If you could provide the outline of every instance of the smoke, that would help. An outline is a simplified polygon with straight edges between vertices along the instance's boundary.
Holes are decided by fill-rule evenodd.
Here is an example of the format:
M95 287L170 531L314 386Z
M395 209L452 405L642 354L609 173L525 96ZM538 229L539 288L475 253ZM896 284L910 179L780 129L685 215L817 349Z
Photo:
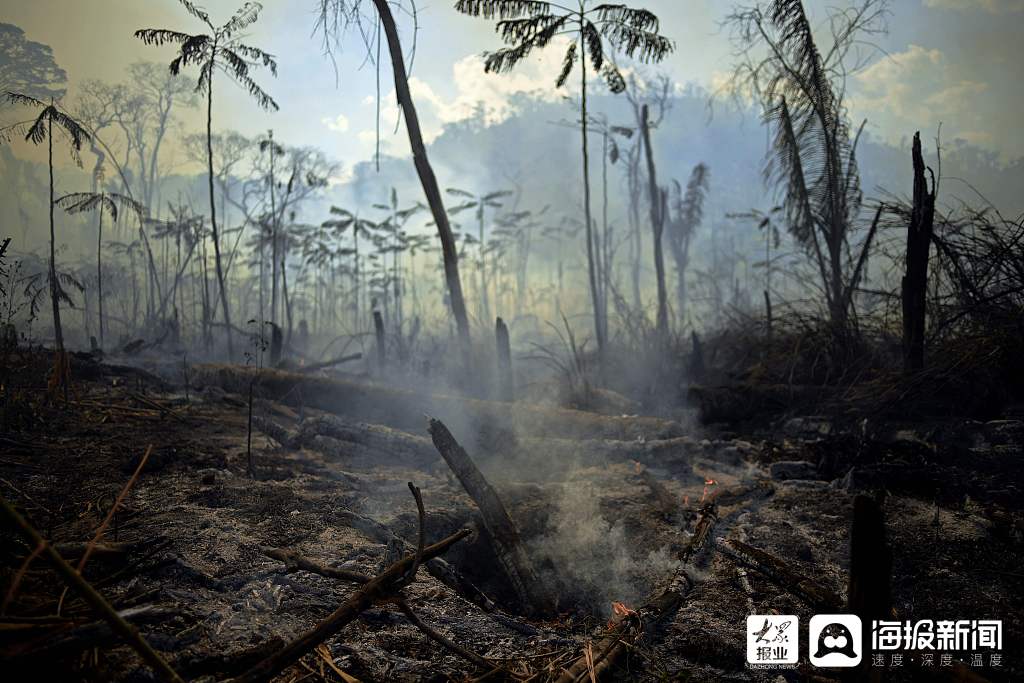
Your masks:
M528 549L538 564L545 565L544 578L559 589L560 596L575 606L611 614L611 603L615 600L634 607L644 599L654 584L672 574L678 565L666 546L645 553L629 535L622 520L610 522L601 514L598 503L600 497L596 485L582 481L568 481L562 485L562 492L554 512L549 519L546 533L528 542Z

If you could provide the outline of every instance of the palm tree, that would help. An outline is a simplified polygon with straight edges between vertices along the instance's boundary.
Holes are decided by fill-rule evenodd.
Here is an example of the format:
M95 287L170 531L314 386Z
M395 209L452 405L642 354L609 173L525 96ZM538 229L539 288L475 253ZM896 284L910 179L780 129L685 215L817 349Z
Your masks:
M865 122L854 132L845 101L847 77L863 61L863 55L853 57L859 47L870 43L870 35L883 31L887 0L861 0L853 7L829 11L829 42L824 51L818 46L813 28L801 0L773 0L765 6L757 5L739 10L729 18L741 57L735 71L734 84L757 95L774 138L765 169L765 179L778 189L791 234L817 267L833 333L843 341L851 331L850 307L880 215L880 208L857 257L850 250L849 238L863 205L855 150Z
M478 264L478 272L482 321L487 324L491 317L489 302L485 255L485 208L500 208L504 205L497 200L514 194L509 190L500 190L481 195L475 195L470 192L456 188L447 188L446 192L451 195L461 197L466 200L461 204L449 209L449 214L453 216L470 209L476 209L475 213L478 223L478 237L479 241L478 250L479 255Z
M278 105L253 79L250 73L253 66L268 67L276 77L276 62L272 56L261 49L241 43L238 34L257 20L262 7L259 3L247 2L224 24L218 27L211 22L209 15L188 0L179 0L189 14L203 22L210 29L210 34L191 34L165 29L139 29L134 35L148 45L180 44L179 54L168 64L171 74L177 76L183 66L196 65L200 71L195 91L207 96L206 137L211 228L220 296L227 333L229 355L233 354L232 329L220 248L215 206L212 131L213 77L215 70L220 70L245 88L262 109L277 111Z
M593 4L587 0L577 0L577 8L570 8L543 0L457 0L456 10L465 14L490 19L497 17L496 30L507 47L485 54L485 71L500 73L510 71L534 50L547 47L556 36L568 36L572 39L565 52L562 68L556 79L556 87L563 87L578 60L580 65L580 123L584 195L584 218L589 278L599 356L603 357L606 340L601 315L600 291L597 280L591 212L588 145L587 78L588 55L593 71L600 74L613 94L621 93L626 87L625 80L612 60L616 51L646 63L660 61L675 48L671 40L659 34L659 19L647 10L630 8L624 5Z
M338 255L351 255L353 259L352 277L353 285L353 312L357 330L361 328L362 321L361 317L362 275L359 241L360 236L370 240L372 233L378 229L378 224L362 218L344 208L332 206L329 213L340 217L322 222L321 227L333 230L339 236L343 235L345 231L351 228L353 241L351 252L346 251Z
M69 145L72 158L81 168L80 150L83 144L91 140L91 136L82 125L57 106L52 98L49 104L30 96L8 91L5 98L12 104L24 105L41 111L34 120L15 123L0 130L0 141L7 141L15 134L24 132L24 139L36 145L48 142L50 255L49 276L55 338L58 353L60 357L60 367L64 368L64 344L60 313L60 303L62 299L70 303L70 299L61 286L57 273L55 262L54 183L53 150L53 137L55 132L62 133ZM63 375L58 380L63 386L66 399L67 388Z
M439 186L428 157L410 87L397 26L388 0L372 0L380 24L383 28L392 65L396 96L404 118L415 167L436 227L441 244L443 263L451 310L454 318L466 372L470 369L472 359L469 323L459 274L457 244L447 216ZM338 40L338 31L351 23L362 24L363 20L360 13L362 0L320 0L321 10L317 26L325 32L325 48L331 48L330 36Z
M693 237L703 218L703 204L709 188L710 171L705 163L698 163L693 170L684 192L678 181L673 181L674 187L673 216L666 222L668 242L676 264L677 276L677 314L680 321L685 320L685 307L687 298L685 272L689 263L689 252Z
M54 200L54 204L70 214L96 210L98 215L97 260L97 286L99 329L99 340L100 348L104 347L104 317L103 304L102 253L103 218L104 211L109 214L113 222L117 222L120 208L133 211L141 221L145 211L142 205L129 197L116 193L107 193L102 190L98 192L87 192L71 193Z

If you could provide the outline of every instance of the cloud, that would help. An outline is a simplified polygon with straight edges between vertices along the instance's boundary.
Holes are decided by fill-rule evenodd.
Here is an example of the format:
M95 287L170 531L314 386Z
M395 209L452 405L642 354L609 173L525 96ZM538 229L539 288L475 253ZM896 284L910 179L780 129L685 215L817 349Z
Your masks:
M329 130L340 133L344 133L348 131L350 127L349 119L343 114L339 114L334 118L332 119L328 117L321 119L321 123L329 129Z
M854 76L851 97L851 109L856 117L867 116L870 123L889 131L903 131L905 135L916 130L935 130L941 122L952 135L965 135L968 130L983 130L987 127L981 105L991 89L989 83L962 77L941 51L911 44L904 51L890 54Z
M455 90L451 96L441 92L441 84L435 85L414 75L409 80L410 91L415 104L425 142L430 145L443 131L445 126L478 117L484 125L495 125L518 113L520 100L524 97L553 100L578 92L579 84L575 82L556 90L554 82L561 65L568 40L560 37L543 50L536 51L508 74L485 73L483 58L476 54L463 57L453 64L448 90ZM382 135L390 136L400 115L394 89L381 98ZM366 98L366 103L373 104L372 98Z
M924 0L924 5L929 8L954 10L959 11L967 11L982 10L994 14L1000 14L1024 11L1024 0Z

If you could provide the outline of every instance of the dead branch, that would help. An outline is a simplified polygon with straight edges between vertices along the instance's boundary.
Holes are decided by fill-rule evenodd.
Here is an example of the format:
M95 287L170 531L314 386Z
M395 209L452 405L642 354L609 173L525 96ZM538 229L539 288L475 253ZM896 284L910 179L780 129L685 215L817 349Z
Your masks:
M374 577L358 572L324 565L292 551L261 546L260 551L265 555L284 563L288 572L303 570L330 578L359 583L368 583Z
M74 588L89 605L110 624L114 631L121 635L152 668L164 679L176 683L183 683L181 678L153 648L142 638L137 629L120 616L114 608L73 568L42 537L5 498L0 497L0 507L9 521L16 527L23 537L35 547L46 545L43 553L63 579Z
M497 557L518 597L525 608L534 613L541 613L553 607L554 603L546 587L542 582L522 544L518 529L509 516L500 498L483 476L470 457L443 423L436 419L429 417L428 430L437 449L479 509Z
M491 662L474 652L458 645L425 623L418 617L405 600L397 599L396 604L410 622L430 638L452 652L481 668L492 670L498 668Z
M800 598L816 609L835 611L844 605L843 601L836 593L798 572L783 560L762 550L735 539L717 538L714 548L733 561L741 564L757 571L781 588Z
M464 529L428 547L423 547L423 509L418 490L410 484L410 488L416 498L420 521L420 544L415 555L406 557L394 563L381 574L366 583L352 594L341 606L312 629L303 634L232 681L232 683L263 683L270 680L311 650L339 631L376 602L390 597L415 578L415 571L421 562L440 555L455 543L469 535L471 531Z

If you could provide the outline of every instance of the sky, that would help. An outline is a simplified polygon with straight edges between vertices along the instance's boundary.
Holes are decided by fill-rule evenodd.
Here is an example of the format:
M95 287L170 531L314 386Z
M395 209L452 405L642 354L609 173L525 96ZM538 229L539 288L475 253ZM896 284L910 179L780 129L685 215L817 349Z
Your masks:
M961 138L1013 158L1024 155L1024 139L1019 130L1019 113L1024 107L1024 92L1019 83L1024 56L1024 0L891 0L887 34L878 37L875 60L849 80L849 103L854 120L868 119L867 130L877 137L896 142L918 130L930 140L941 126L943 140ZM232 128L251 136L273 127L276 137L294 145L316 145L348 168L372 157L375 142L377 73L358 32L350 31L333 61L323 54L321 36L313 34L319 0L264 0L260 21L248 29L247 41L277 56L279 77L257 72L257 79L282 107L277 113L263 113L241 90L221 77L216 86L215 128ZM481 106L492 123L514 114L513 97L524 92L555 100L565 95L552 87L562 52L550 47L508 76L483 74L480 52L499 45L492 22L455 13L452 0L420 1L411 85L428 141L440 134L444 125L466 118ZM71 97L82 79L123 80L126 66L137 60L170 61L174 48L146 47L131 34L140 27L158 27L200 32L201 25L174 0L0 0L0 21L21 26L29 39L52 45L57 62L68 72ZM675 41L676 50L660 67L679 83L696 83L713 90L725 80L734 62L733 47L720 23L735 3L726 0L640 0L632 4L648 8L661 18L662 32ZM380 72L382 150L399 156L407 151L404 128L396 128L397 117L389 63ZM202 1L215 23L223 23L240 4L237 0ZM837 0L810 0L804 4L818 23ZM412 21L401 18L406 54L412 49ZM196 111L186 119L186 128L199 131L202 119Z

